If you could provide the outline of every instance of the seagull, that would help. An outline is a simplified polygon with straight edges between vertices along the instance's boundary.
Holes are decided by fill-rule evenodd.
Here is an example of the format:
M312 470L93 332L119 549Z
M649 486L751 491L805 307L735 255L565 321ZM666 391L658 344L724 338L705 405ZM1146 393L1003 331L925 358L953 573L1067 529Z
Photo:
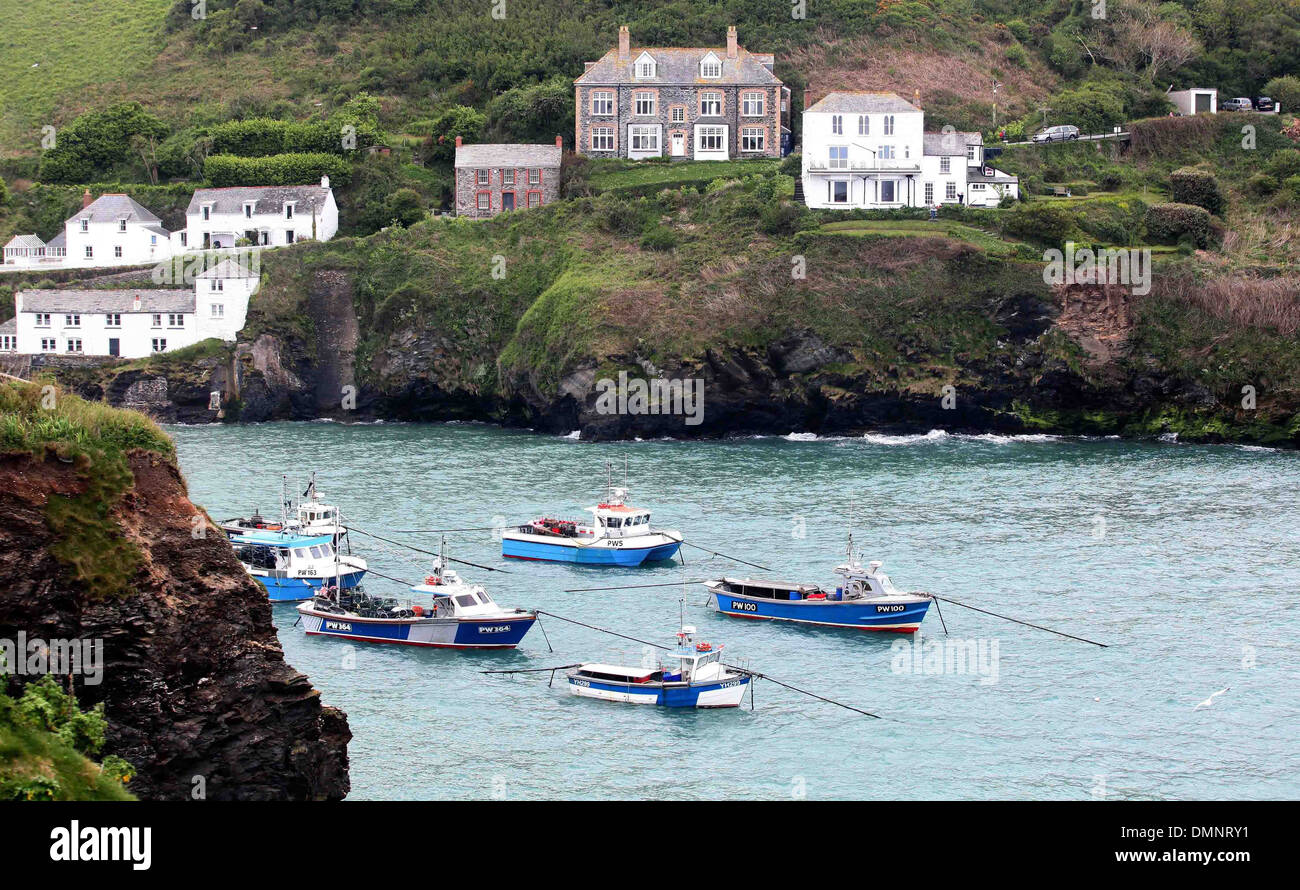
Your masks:
M1227 692L1232 687L1226 687L1214 693L1208 698L1194 707L1194 710L1198 710L1204 708L1208 708L1213 705L1213 700L1218 696Z

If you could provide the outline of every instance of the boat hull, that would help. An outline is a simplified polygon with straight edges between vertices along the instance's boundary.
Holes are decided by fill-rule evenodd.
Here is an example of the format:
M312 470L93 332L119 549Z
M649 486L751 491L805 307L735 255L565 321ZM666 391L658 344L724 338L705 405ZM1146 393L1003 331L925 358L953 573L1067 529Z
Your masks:
M685 708L733 708L739 706L752 678L748 676L738 676L719 682L694 685L673 685L624 683L598 680L585 677L569 677L569 688L572 695L607 701Z
M615 539L584 543L572 538L549 538L536 535L505 534L502 540L502 557L532 560L581 564L619 566L638 566L646 562L669 560L675 557L682 542L662 535L650 536L658 540L644 545L633 544L634 538L626 542Z
M715 610L723 614L740 617L886 632L913 633L918 629L927 612L930 600L926 599L913 602L893 603L794 600L788 601L740 595L720 590L710 590L710 601Z
M332 574L329 578L315 577L287 577L270 574L253 574L252 576L267 590L270 600L274 602L296 602L311 599L317 591L327 584L333 584L336 579ZM339 574L338 585L345 590L358 586L365 575L365 571L355 571Z
M325 613L299 608L304 631L309 635L331 636L357 641L446 648L477 649L514 649L536 621L536 615L528 613L503 618L481 619L434 618L430 619L369 619L352 616Z

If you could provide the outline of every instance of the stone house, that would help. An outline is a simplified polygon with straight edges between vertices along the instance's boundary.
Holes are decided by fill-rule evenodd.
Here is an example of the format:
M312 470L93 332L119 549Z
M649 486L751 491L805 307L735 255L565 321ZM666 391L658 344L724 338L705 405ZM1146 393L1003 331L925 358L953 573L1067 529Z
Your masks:
M538 144L490 144L464 145L460 136L455 139L455 211L457 216L476 219L490 218L504 211L537 207L560 200L562 137L556 136L554 145Z

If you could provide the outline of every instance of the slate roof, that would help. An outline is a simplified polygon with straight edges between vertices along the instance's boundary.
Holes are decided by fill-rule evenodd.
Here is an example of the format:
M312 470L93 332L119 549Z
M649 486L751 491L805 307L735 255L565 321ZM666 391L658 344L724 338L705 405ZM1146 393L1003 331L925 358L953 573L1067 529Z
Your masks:
M924 133L924 141L923 154L930 156L966 156L968 144L982 144L982 134L969 132L935 133Z
M27 235L15 235L8 243L3 246L6 248L38 248L47 246L37 235L33 234Z
M297 186L228 187L196 190L187 208L186 214L200 214L202 205L209 203L213 204L213 212L221 214L242 214L245 202L255 202L254 214L282 214L286 202L293 202L297 212L313 212L323 207L331 190L317 185Z
M994 168L994 176L989 176L984 174L983 167L972 167L967 177L969 182L1003 183L1018 182L1018 177L1016 176Z
M611 49L576 79L575 83L590 85L595 84L661 85L666 84L725 85L779 85L783 83L763 64L772 62L773 55L750 53L741 46L735 59L727 58L725 47L708 48L632 47L626 59L619 61L617 48ZM636 78L633 73L633 64L643 53L648 53L656 62L656 78ZM711 51L722 64L722 75L717 78L700 77L700 63Z
M547 167L558 168L561 164L561 148L553 144L496 144L462 145L456 149L455 164L456 168L515 167Z
M897 113L918 112L922 110L893 92L853 91L832 91L804 111L811 112L855 113L861 114L874 113Z
M12 318L4 322L0 323L0 335L7 334L12 335L16 335L16 318Z
M160 218L130 197L124 194L103 194L87 207L78 211L68 219L73 220L88 218L93 222L115 222L124 218L133 221L148 224L157 224L161 222Z
M60 230L56 236L47 243L47 248L66 248L66 230Z
M255 278L260 277L250 270L247 264L237 262L232 259L226 259L195 277L204 279L213 278L231 279L238 278Z
M187 289L59 290L51 289L21 290L23 312L77 313L86 314L111 312L118 313L195 312L195 292ZM134 308L135 296L140 296L141 306L138 310Z

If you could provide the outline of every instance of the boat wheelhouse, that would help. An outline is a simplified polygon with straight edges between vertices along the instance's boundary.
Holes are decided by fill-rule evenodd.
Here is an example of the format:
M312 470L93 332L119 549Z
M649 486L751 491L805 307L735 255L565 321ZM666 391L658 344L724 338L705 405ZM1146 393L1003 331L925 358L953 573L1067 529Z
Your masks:
M844 579L833 590L826 590L815 584L749 579L723 578L706 582L710 605L723 614L749 618L912 634L918 630L932 600L928 593L900 591L881 569L883 564L874 560L864 567L854 552L850 535L848 560L833 570Z
M593 515L590 520L543 517L502 533L502 556L510 558L602 565L637 566L645 562L669 560L675 557L684 539L679 531L652 528L650 511L627 505L627 488L607 486L606 501L586 509Z
M752 678L751 674L721 663L722 647L692 640L696 631L693 626L683 626L677 635L677 648L663 658L672 664L661 663L655 667L633 667L595 662L581 664L567 674L569 691L576 696L626 703L695 708L733 708L739 705Z
M247 572L265 587L272 601L299 601L311 598L315 591L328 584L345 589L356 587L366 573L367 565L361 558L339 554L330 535L304 536L281 530L246 530L230 534L230 540L241 563Z
M228 519L221 523L222 530L232 534L253 530L284 531L306 536L329 535L335 545L346 546L347 528L342 524L341 514L338 507L320 502L314 471L302 497L306 500L296 500L289 495L287 476L282 476L282 499L280 520L265 518L255 509L249 517Z
M360 641L460 649L514 649L537 620L537 612L497 605L481 586L464 582L455 571L442 568L444 561L441 555L435 562L433 572L424 582L409 588L414 597L404 601L369 596L362 592L326 587L309 601L299 605L298 610L305 632L310 635L331 636Z

